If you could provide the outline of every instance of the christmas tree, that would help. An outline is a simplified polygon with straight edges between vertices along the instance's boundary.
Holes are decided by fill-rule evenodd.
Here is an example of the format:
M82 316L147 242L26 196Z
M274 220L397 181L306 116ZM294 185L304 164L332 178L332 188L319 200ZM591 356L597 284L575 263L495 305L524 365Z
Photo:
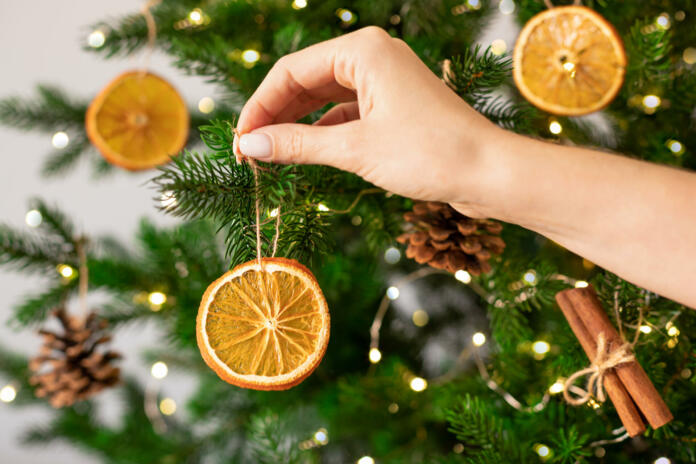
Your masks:
M167 0L148 3L144 11L93 25L84 50L106 58L163 50L181 72L217 84L221 97L199 102L197 110L176 109L186 128L177 132L186 148L169 163L159 167L151 181L161 213L181 218L180 225L164 229L145 219L136 233L136 250L108 237L94 237L79 231L59 206L38 198L29 208L26 230L0 225L0 265L45 277L47 284L13 308L9 322L29 336L58 317L62 330L42 330L43 350L33 357L2 346L0 356L1 400L14 406L41 405L53 409L51 421L26 431L27 446L62 439L111 463L247 462L270 463L431 463L574 462L647 463L696 462L696 425L692 408L696 398L696 311L625 281L543 237L515 225L462 217L445 205L421 203L383 191L353 174L322 166L237 163L233 149L235 120L242 106L278 58L312 44L373 24L404 40L466 103L505 129L559 143L591 146L654 162L696 169L694 115L696 104L696 2L583 2L613 25L627 50L624 83L605 109L588 117L554 115L529 103L513 79L512 60L502 43L481 47L476 42L493 14L514 14L521 27L550 6L539 0L447 0L321 1L303 0L213 1ZM196 340L196 318L204 291L227 270L255 258L260 253L296 259L313 270L331 311L331 341L321 364L303 383L283 392L246 390L223 382L202 360ZM590 362L554 297L567 288L588 288L591 283L604 309L625 340L675 418L665 425L630 434L613 403L596 394L576 406L564 401L565 380ZM90 157L97 172L143 168L109 157L95 134L87 104L93 95L71 96L54 87L41 86L34 98L6 97L0 101L0 123L23 130L68 131L53 137L57 150L45 159L42 176L66 175L80 159ZM118 369L119 329L154 319L168 334L161 350L144 354L164 391L169 367L185 371L197 379L197 390L182 406ZM100 390L116 388L123 397L122 419L115 425L97 418ZM95 290L106 298L98 308L86 308L87 291ZM440 237L444 220L459 232Z

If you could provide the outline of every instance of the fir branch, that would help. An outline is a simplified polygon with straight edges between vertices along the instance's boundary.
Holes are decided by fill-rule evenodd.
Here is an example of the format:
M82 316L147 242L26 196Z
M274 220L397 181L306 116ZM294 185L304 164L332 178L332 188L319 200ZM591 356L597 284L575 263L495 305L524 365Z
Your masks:
M61 130L73 130L77 132L84 132L84 117L87 107L87 103L70 98L58 88L42 85L37 87L38 96L34 100L15 97L10 97L0 100L0 124L24 130L40 130L46 132Z
M450 425L448 430L453 433L464 446L464 454L475 462L486 463L515 462L527 462L526 456L520 454L521 448L513 445L514 439L509 431L503 431L502 423L481 399L467 395L446 411L445 416Z
M502 85L505 80L509 78L512 64L512 60L505 56L499 56L492 53L489 46L482 54L480 45L467 49L464 54L453 58L450 72L448 76L448 84L459 96L472 105L484 98L489 96Z
M47 318L51 311L64 304L70 294L77 290L77 278L65 283L59 282L42 293L29 297L13 308L13 316L12 320L19 326L26 326L39 324Z
M54 238L59 241L64 245L74 246L75 242L78 238L73 224L66 214L54 206L50 206L42 200L37 198L30 201L30 206L41 213L42 219L39 229L46 237Z
M533 123L537 115L537 109L526 103L520 103L506 100L499 96L491 97L477 97L473 105L475 109L492 122L505 129L514 131L518 133L532 133L534 128Z
M9 265L18 270L30 272L48 272L59 264L64 263L76 265L76 260L67 254L62 244L52 240L47 240L34 233L24 233L5 225L0 224L0 265Z
M670 78L671 65L669 55L671 51L671 34L669 30L656 27L654 17L636 21L630 30L627 42L628 65L626 72L626 82L633 93L662 87Z

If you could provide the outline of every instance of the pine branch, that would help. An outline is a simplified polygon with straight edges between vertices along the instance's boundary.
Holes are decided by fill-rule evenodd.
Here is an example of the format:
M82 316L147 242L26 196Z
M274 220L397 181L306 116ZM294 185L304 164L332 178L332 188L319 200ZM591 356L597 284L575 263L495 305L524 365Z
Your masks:
M13 321L20 326L26 326L38 324L46 319L51 311L64 304L70 294L77 290L77 280L74 279L66 283L60 282L54 285L44 292L33 296L26 299L13 308Z
M671 35L670 30L656 27L654 17L636 21L630 30L627 42L628 63L626 76L626 80L632 93L641 92L663 86L670 78L671 65L669 56L672 48L670 43Z
M505 129L514 131L518 133L532 133L534 129L533 122L537 115L536 109L527 103L519 103L506 100L499 96L491 97L477 97L473 105L475 109L492 122Z
M84 116L87 106L85 102L74 100L58 88L42 85L37 87L38 96L33 100L16 97L10 97L0 100L0 124L24 130L40 130L46 132L62 130L84 131Z
M502 423L487 406L484 402L478 398L467 395L456 404L447 410L445 414L450 426L448 430L453 433L464 446L464 454L476 463L527 462L527 456L517 454L521 447L513 445L514 441L510 431L503 431Z
M496 90L509 78L512 64L512 60L505 56L499 56L492 53L489 46L482 54L480 45L467 49L462 56L457 56L452 59L451 69L448 75L448 85L464 100L473 105L484 97L488 97Z

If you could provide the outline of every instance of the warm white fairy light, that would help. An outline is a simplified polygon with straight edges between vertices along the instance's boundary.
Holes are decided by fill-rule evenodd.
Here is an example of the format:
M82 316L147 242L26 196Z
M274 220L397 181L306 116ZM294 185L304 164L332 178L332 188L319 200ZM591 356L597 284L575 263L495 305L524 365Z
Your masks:
M537 275L535 271L533 270L529 270L523 275L523 279L527 284L531 285L535 285L537 282Z
M666 142L666 145L670 151L674 154L678 156L683 154L685 150L684 145L680 142L676 140L671 139Z
M496 39L491 42L490 49L491 53L495 55L501 55L506 52L507 48L507 46L506 42L502 39Z
M486 343L486 336L482 332L478 332L472 335L472 342L475 346L479 347Z
M427 381L424 379L420 377L415 377L410 381L409 385L412 390L416 392L420 392L424 391L427 387Z
M105 42L105 34L100 29L96 29L90 33L87 39L88 45L93 48L99 48L103 46Z
M392 414L396 414L399 410L399 405L396 403L390 403L387 409L388 409L388 412Z
M561 133L563 129L561 124L557 121L551 121L549 125L549 131L553 134L557 135Z
M197 8L194 8L189 14L189 19L193 24L198 25L202 24L204 20L203 14L201 9Z
M661 29L666 30L670 28L671 24L670 16L666 13L661 13L656 19L656 25Z
M665 457L658 457L654 462L654 464L671 464L671 460L669 458Z
M549 393L554 394L558 394L564 391L564 383L561 379L557 379L549 388Z
M675 326L670 326L667 331L668 335L672 337L676 337L679 336L680 332L679 329Z
M370 362L374 364L378 363L382 358L382 356L381 351L377 348L371 348L368 355Z
M457 280L463 283L467 284L471 282L472 278L469 272L468 272L464 270L457 270L454 275Z
M652 327L651 327L648 325L641 325L639 329L640 331L641 332L645 334L650 334L652 331Z
M251 49L247 49L242 52L241 57L243 61L249 64L253 64L260 60L260 54L257 50Z
M71 266L63 264L61 264L57 266L57 270L58 272L62 277L66 279L70 279L75 274L75 270Z
M399 289L394 286L392 286L388 288L386 292L386 296L391 300L395 300L399 297L400 293Z
M279 208L274 208L269 212L269 216L272 218L274 218L278 216L279 212Z
M508 15L514 12L515 8L515 4L513 0L501 0L499 4L499 9L502 14Z
M328 212L330 209L325 204L321 203L320 202L317 206L317 209L322 212Z
M178 204L177 199L173 191L169 190L162 193L160 197L160 206L166 210L169 210L173 208Z
M541 340L537 340L539 341L535 341L532 345L532 349L535 353L539 355L543 355L547 354L550 350L550 345L548 342Z
M165 415L172 415L176 412L177 406L175 401L171 398L165 398L161 400L159 405L160 411Z
M27 212L25 216L25 221L28 226L34 228L39 226L42 222L42 216L40 212L34 209Z
M683 61L687 64L691 65L696 63L696 48L692 47L687 47L683 52L682 57Z
M58 149L62 149L66 147L69 143L69 138L68 133L61 131L55 133L52 137L52 144L54 148Z
M198 103L198 108L200 112L204 114L208 114L212 112L215 108L215 104L214 100L210 97L206 96L206 97L201 98Z
M589 283L583 280L580 280L576 281L574 286L577 288L585 288L589 286Z
M412 315L412 321L415 326L420 327L424 327L429 321L429 316L427 312L421 309L417 309Z
M17 392L15 386L8 384L3 387L0 391L0 401L5 403L9 403L13 401L16 397Z
M153 291L148 296L148 301L152 310L155 311L159 311L162 305L166 302L167 298L164 293L157 291Z
M385 251L384 256L384 260L389 264L395 264L399 261L401 257L401 253L400 250L394 247L390 247Z
M354 13L347 9L343 8L336 10L336 15L340 18L344 25L348 25L353 23L356 19Z
M162 379L166 377L168 373L168 368L167 364L161 361L158 361L153 364L151 368L151 376L157 379Z
M326 445L328 442L328 433L326 429L324 428L319 428L315 433L313 437L316 442L321 445Z
M661 98L657 95L649 94L650 95L645 95L642 99L642 103L645 108L649 110L653 110L660 106L661 102Z
M540 457L545 458L549 457L551 452L548 446L547 446L543 444L538 444L534 446L534 450Z
M297 10L305 8L307 5L307 0L294 0L291 5L293 9L295 9Z
M358 458L357 464L375 464L375 460L371 457L366 455L367 456L362 456L359 460Z

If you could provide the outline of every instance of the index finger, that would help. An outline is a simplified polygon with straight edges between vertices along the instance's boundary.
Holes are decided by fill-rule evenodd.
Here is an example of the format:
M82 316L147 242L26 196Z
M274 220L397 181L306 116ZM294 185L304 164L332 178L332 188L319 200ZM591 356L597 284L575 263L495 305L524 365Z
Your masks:
M391 37L384 31L376 27L369 27L306 48L279 59L258 88L247 102L241 112L237 127L242 134L272 123L282 110L302 92L336 84L348 89L357 91L360 99L359 84L363 74L356 72L357 62L364 56L358 52L366 39L372 42Z

